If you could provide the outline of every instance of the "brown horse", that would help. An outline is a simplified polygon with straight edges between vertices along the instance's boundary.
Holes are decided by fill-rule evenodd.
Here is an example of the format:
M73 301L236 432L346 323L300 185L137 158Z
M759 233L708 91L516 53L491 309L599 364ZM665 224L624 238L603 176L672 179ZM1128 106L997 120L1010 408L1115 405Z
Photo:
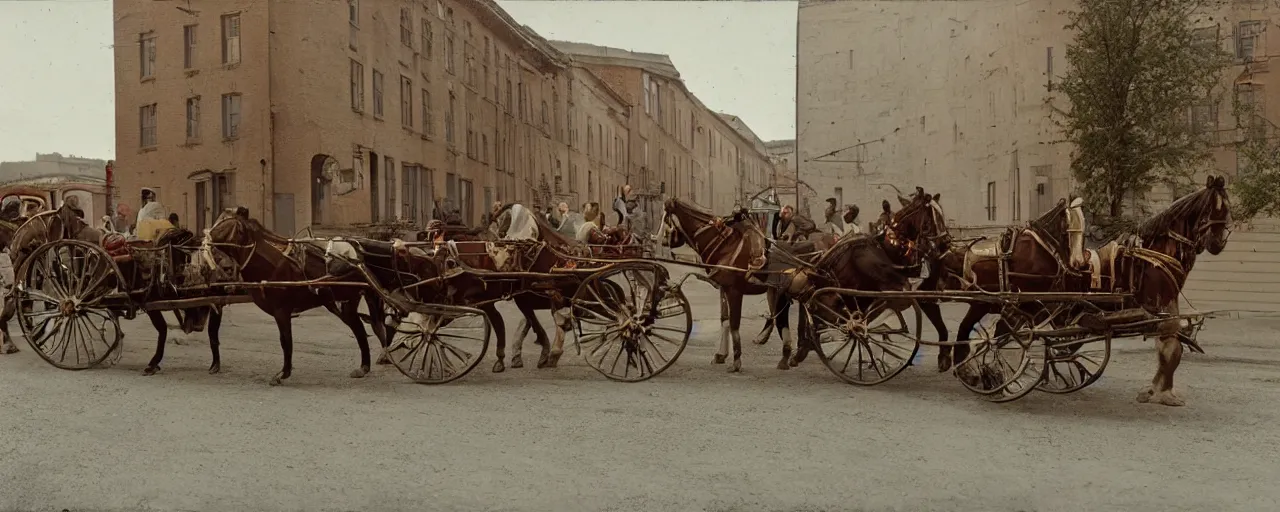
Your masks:
M293 242L271 232L249 216L247 208L226 209L207 231L207 242L235 260L243 280L253 282L287 282L318 281L314 287L254 287L249 292L255 305L276 320L284 361L281 371L268 382L272 385L278 385L291 376L293 348L292 319L295 314L322 306L339 317L355 336L361 355L360 367L350 373L352 378L359 378L369 374L371 363L367 334L358 311L359 300L364 297L372 318L380 318L382 306L379 297L357 286L342 286L366 283L363 277L354 275L325 279L328 275L324 249L314 244ZM375 321L371 326L380 342L386 347L386 337L381 331L379 323Z
M1069 203L1061 200L1057 206L1023 227L1010 227L998 238L948 250L932 265L930 275L921 285L920 289L937 290L965 290L976 289L994 292L1015 292L1088 291L1088 277L1082 268L1085 263L1083 249L1083 216L1078 198ZM998 306L991 303L971 303L957 330L957 342L968 341L976 325L987 315L997 311ZM943 373L969 356L969 344L958 344L953 347L944 345L939 349L938 370ZM935 327L940 341L947 341L948 333L937 303L922 304L922 311ZM1023 309L1030 313L1034 305L1026 305Z

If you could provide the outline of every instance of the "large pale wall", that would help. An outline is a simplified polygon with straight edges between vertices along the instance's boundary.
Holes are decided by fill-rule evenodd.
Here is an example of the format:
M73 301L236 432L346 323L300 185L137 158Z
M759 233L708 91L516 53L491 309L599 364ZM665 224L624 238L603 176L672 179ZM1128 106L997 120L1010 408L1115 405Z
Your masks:
M979 0L971 1L886 1L802 2L799 12L800 34L798 57L798 154L801 179L814 188L820 199L831 196L841 186L845 202L857 204L865 211L875 210L882 199L894 197L893 185L907 192L918 185L941 195L950 222L961 225L988 224L986 208L987 182L997 182L996 224L1028 219L1033 213L1035 182L1032 166L1053 165L1053 174L1048 191L1056 197L1066 196L1067 148L1046 144L1057 137L1046 115L1046 47L1053 45L1055 70L1061 71L1065 21L1058 14L1067 4L1057 0L1006 1ZM855 162L821 162L814 158L864 142L862 149L850 149L819 160L862 160L860 172ZM1021 187L1013 188L1014 176L1020 176Z

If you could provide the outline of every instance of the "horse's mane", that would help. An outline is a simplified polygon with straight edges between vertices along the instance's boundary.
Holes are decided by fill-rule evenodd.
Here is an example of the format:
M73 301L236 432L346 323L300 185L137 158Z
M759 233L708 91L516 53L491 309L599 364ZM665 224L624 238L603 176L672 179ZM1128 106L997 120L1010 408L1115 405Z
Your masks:
M1144 239L1164 236L1179 223L1189 220L1189 216L1203 213L1214 199L1219 190L1211 187L1205 187L1200 190L1182 197L1172 203L1169 207L1140 224L1137 231L1138 235Z
M1027 225L1038 230L1043 233L1052 233L1059 227L1057 223L1059 217L1064 217L1067 209L1067 202L1061 199L1056 206L1047 211L1036 219L1031 220Z

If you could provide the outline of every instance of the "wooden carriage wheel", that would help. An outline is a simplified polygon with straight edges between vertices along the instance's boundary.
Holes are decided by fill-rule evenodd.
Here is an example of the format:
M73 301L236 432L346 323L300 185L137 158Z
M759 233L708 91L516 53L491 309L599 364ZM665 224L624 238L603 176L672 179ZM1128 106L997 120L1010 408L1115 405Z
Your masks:
M609 266L592 274L580 284L571 302L571 313L576 326L576 342L590 366L611 380L630 382L644 381L658 375L674 364L687 345L693 323L690 302L680 289L667 287L668 275L666 268L657 263L633 262Z
M954 373L963 386L986 400L999 403L1012 401L1023 397L1033 391L1043 378L1045 369L1045 353L1044 340L1034 334L1034 330L1047 328L1047 321L1037 324L1037 319L1014 307L1009 307L987 325L978 324L977 329L978 338L971 341L971 355L956 366Z
M387 301L388 315L384 333L390 336L385 356L401 373L420 384L444 384L465 376L479 364L486 354L490 339L490 324L483 311L475 308L447 305L414 305L414 311L401 311L391 301Z
M83 370L98 366L119 350L123 335L118 319L121 298L119 288L123 280L119 269L112 258L100 247L79 240L59 240L39 246L26 260L16 274L15 290L18 322L29 344L42 358L55 367L71 370Z
M1038 384L1037 389L1044 392L1056 394L1068 394L1084 389L1098 380L1109 363L1112 345L1112 337L1109 332L1097 335L1090 334L1064 338L1047 338L1046 343L1046 367L1044 379ZM1077 325L1082 315L1102 313L1102 309L1090 302L1082 300L1047 310L1045 314L1051 321L1051 325L1058 328Z
M915 299L869 299L855 300L857 294L845 296L833 291L816 293L804 308L817 339L814 349L830 371L847 383L864 386L877 385L892 379L908 367L918 351L923 315Z

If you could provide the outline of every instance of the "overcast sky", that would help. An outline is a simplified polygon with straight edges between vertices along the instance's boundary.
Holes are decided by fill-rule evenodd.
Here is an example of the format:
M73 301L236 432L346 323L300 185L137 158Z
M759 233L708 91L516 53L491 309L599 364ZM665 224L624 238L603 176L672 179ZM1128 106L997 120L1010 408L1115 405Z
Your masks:
M530 26L549 39L564 39L670 55L689 87L708 107L741 116L762 139L794 138L795 2L661 2L504 0L499 2L518 21ZM102 158L114 158L114 112L112 54L112 13L110 0L0 0L0 139L0 161L31 160L38 151Z

